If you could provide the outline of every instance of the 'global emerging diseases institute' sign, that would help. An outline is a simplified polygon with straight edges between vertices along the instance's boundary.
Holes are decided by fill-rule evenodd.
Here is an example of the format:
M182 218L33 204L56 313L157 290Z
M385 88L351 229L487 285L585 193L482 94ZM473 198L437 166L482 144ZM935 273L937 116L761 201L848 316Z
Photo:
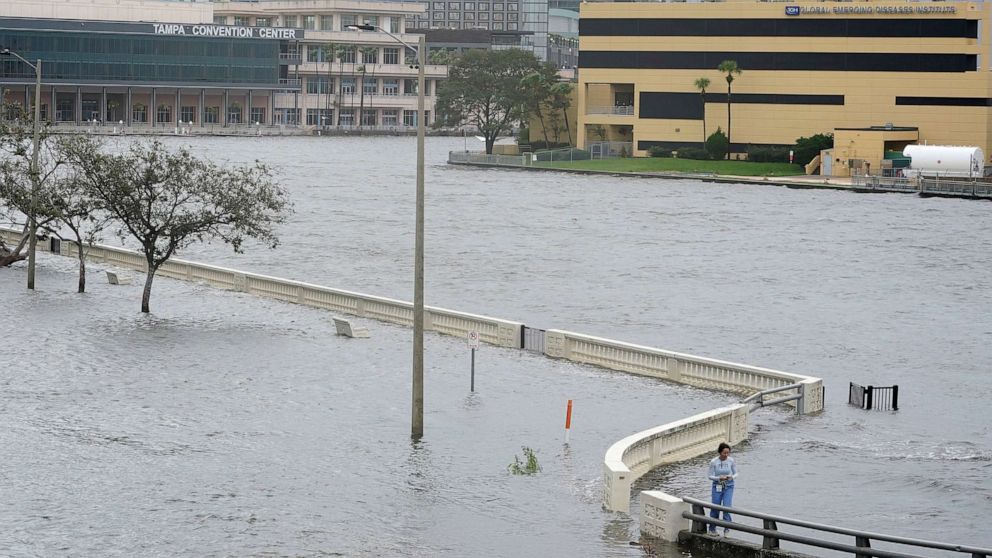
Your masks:
M154 34L159 35L207 37L214 38L277 39L303 39L303 30L290 28L251 27L235 26L203 25L161 24L152 24Z
M835 6L831 7L821 6L785 6L785 14L789 16L810 15L872 15L876 14L887 15L938 14L956 14L956 6L935 6L931 5L911 6L901 5L899 6Z

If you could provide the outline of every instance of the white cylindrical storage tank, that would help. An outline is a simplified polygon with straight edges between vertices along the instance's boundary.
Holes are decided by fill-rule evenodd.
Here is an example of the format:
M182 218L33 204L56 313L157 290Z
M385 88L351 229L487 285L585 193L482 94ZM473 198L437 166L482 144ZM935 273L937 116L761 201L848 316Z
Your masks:
M911 158L911 168L923 174L946 176L956 176L979 177L983 175L984 161L984 154L981 148L973 147L922 145L909 145L903 150L903 155Z

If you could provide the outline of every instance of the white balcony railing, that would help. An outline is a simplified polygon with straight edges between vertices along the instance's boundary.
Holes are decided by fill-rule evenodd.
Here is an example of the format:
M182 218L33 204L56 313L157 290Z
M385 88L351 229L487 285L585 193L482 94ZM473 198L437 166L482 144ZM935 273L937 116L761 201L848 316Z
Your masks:
M634 106L589 106L586 110L586 114L601 114L625 116L634 116Z

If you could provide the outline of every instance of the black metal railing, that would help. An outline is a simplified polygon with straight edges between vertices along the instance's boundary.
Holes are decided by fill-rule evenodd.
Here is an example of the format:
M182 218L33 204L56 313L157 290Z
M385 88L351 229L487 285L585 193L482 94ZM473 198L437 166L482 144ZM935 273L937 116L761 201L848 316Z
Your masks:
M780 541L786 541L853 554L858 558L876 557L887 558L918 558L918 556L901 552L870 548L872 541L970 554L972 558L987 558L992 556L992 548L982 548L894 536L828 525L737 508L718 505L692 498L685 497L681 499L691 505L692 512L683 512L682 517L692 521L690 532L697 534L705 534L709 525L727 528L742 532L758 535L762 537L762 548L770 550L779 548ZM787 533L779 530L780 524L853 537L855 545L846 544L820 539L810 536ZM705 507L713 510L724 511L741 516L762 520L762 527L756 527L736 522L731 522L709 517L705 513Z
M870 386L862 386L852 382L849 388L849 404L868 410L874 409L879 410L898 410L898 405L899 385L883 387Z

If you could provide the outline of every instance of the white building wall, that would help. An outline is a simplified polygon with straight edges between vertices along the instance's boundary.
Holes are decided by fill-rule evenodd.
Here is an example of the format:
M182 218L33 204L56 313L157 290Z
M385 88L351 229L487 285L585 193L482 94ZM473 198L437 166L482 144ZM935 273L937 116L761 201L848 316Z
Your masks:
M0 16L11 17L119 21L185 23L210 23L213 15L213 5L205 0L180 2L173 0L1 0L0 5Z

